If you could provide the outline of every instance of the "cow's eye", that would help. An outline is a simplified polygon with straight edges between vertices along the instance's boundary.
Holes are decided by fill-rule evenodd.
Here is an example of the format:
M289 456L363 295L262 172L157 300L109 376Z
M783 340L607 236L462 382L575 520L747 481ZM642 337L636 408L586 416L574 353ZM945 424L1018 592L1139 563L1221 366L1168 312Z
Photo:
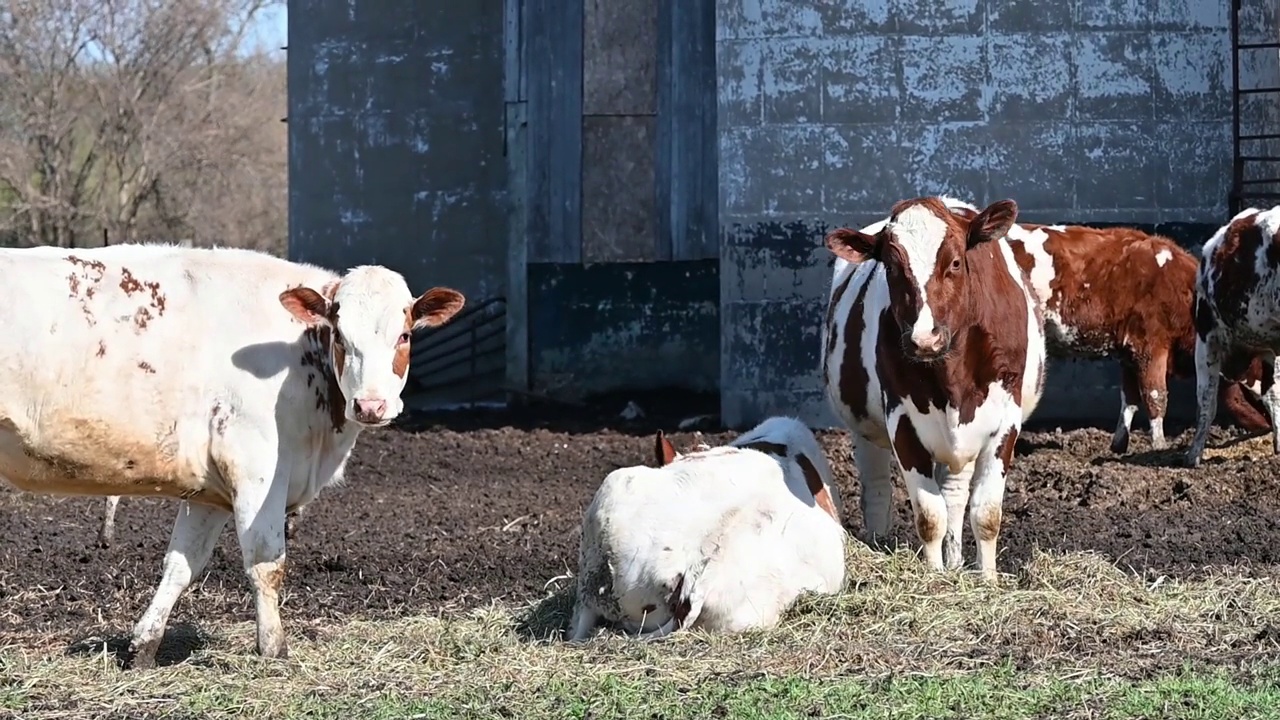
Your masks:
M399 336L397 344L406 344L410 342L411 336L409 332L404 332Z
M959 258L955 258L952 263L950 267L953 272L958 271L960 268L961 262Z

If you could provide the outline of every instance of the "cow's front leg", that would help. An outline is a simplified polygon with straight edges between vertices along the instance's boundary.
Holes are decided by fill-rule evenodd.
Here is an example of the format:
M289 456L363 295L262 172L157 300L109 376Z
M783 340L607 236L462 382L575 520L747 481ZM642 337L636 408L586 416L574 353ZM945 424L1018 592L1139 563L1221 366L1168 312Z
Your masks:
M285 531L288 488L288 466L283 460L277 461L276 442L267 442L246 430L240 442L229 443L228 448L234 448L235 458L223 465L229 469L228 482L235 492L233 509L237 533L245 570L254 588L257 626L257 650L265 658L283 658L288 656L287 643L279 612L279 594L284 582L286 567L286 547Z
M931 454L922 444L913 425L902 413L890 424L894 453L902 472L912 504L916 528L922 544L925 560L931 569L944 570L942 550L943 540L947 525L947 506L939 487L932 476L933 464Z
M1142 398L1149 420L1151 436L1151 446L1153 450L1163 450L1167 445L1163 429L1163 421L1167 408L1167 387L1168 355L1167 351L1157 351L1139 364L1139 380Z
M934 479L939 484L947 509L947 523L944 537L943 554L946 568L951 570L960 568L963 564L962 540L963 536L965 511L969 498L972 477L975 470L975 462L970 462L958 473L951 473L945 464L935 464Z
M1280 454L1280 425L1277 421L1277 413L1280 413L1280 362L1276 362L1272 369L1272 384L1263 395L1263 401L1271 418L1273 445L1273 454Z
M1019 426L1013 425L1006 430L1004 434L993 439L979 456L975 464L973 493L970 502L970 524L977 542L979 571L986 580L994 580L996 576L997 541L1000 533L1002 518L1002 508L1007 472L1012 465Z

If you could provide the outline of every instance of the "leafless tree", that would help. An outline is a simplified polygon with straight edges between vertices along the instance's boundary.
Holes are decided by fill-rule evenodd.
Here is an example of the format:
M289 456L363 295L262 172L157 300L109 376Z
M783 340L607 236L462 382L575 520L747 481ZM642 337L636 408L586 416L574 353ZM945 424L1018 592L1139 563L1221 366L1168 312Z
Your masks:
M20 244L97 245L104 230L113 242L192 236L197 244L220 243L282 249L285 221L286 138L281 118L286 103L283 63L245 52L247 33L258 13L283 0L8 0L0 12L0 221Z

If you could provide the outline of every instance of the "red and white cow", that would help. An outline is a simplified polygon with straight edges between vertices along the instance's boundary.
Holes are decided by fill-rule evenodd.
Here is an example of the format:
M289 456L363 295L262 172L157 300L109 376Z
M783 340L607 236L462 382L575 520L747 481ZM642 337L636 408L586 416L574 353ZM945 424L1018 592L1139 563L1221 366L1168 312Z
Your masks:
M1220 377L1237 378L1251 362L1260 362L1252 355L1263 354L1273 359L1280 348L1280 205L1267 210L1251 208L1239 213L1217 231L1202 248L1202 260L1196 280L1195 315L1196 344L1195 351L1198 409L1196 430L1185 457L1185 465L1195 467L1200 463L1216 403ZM1280 387L1277 362L1272 369L1272 382L1263 395L1263 401L1271 417L1273 450L1280 455L1280 423L1276 423L1276 414L1280 409Z
M278 597L285 576L285 513L312 501L323 487L342 478L345 463L362 428L388 425L401 411L413 328L443 324L463 306L464 296L448 288L433 288L415 299L401 275L381 266L359 266L343 274L238 248L192 249L161 245L120 245L90 250L0 250L0 274L8 301L0 303L6 337L0 355L0 476L20 489L36 493L74 495L157 495L181 499L157 591L133 632L134 667L152 666L171 611L182 592L203 570L225 525L234 518L244 565L255 590L258 652L267 657L285 657L288 643L279 616Z
M827 234L826 245L838 258L824 330L824 373L828 398L853 435L855 460L863 488L862 516L872 543L888 534L891 514L891 463L895 458L906 481L927 563L938 570L947 567L959 567L965 507L978 542L978 565L984 576L993 578L1006 477L1023 420L1032 412L1042 393L1045 352L1041 308L1005 237L1016 220L1017 206L1012 200L997 201L971 218L952 212L943 198L927 197L898 202L887 220L866 231L839 229Z
M1121 407L1111 446L1112 452L1123 453L1128 449L1132 421L1141 402L1149 418L1153 450L1168 447L1162 427L1168 404L1167 376L1194 376L1194 333L1192 310L1197 260L1170 239L1126 227L1098 228L1076 225L1041 225L1015 222L1007 237L1019 264L1029 276L1032 290L1044 306L1046 348L1050 357L1097 359L1115 357L1121 365ZM1225 407L1245 428L1267 422L1246 400L1242 384L1222 380L1229 396ZM970 204L948 199L953 211L972 216L978 211Z
M725 446L680 455L659 432L655 449L656 467L639 466L616 469L605 478L583 516L576 601L568 639L576 643L587 639L602 618L646 639L657 639L686 626L727 633L771 627L802 592L836 593L843 584L845 532L840 520L841 503L826 459L811 430L795 418L773 416Z

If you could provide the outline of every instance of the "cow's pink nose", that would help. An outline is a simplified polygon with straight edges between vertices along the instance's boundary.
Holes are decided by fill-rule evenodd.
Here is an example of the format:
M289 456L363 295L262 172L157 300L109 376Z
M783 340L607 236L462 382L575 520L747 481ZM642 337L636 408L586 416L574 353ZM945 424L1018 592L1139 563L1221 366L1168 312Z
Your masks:
M382 419L387 409L387 404L385 400L379 399L355 399L356 417L362 420L369 420L374 421Z

